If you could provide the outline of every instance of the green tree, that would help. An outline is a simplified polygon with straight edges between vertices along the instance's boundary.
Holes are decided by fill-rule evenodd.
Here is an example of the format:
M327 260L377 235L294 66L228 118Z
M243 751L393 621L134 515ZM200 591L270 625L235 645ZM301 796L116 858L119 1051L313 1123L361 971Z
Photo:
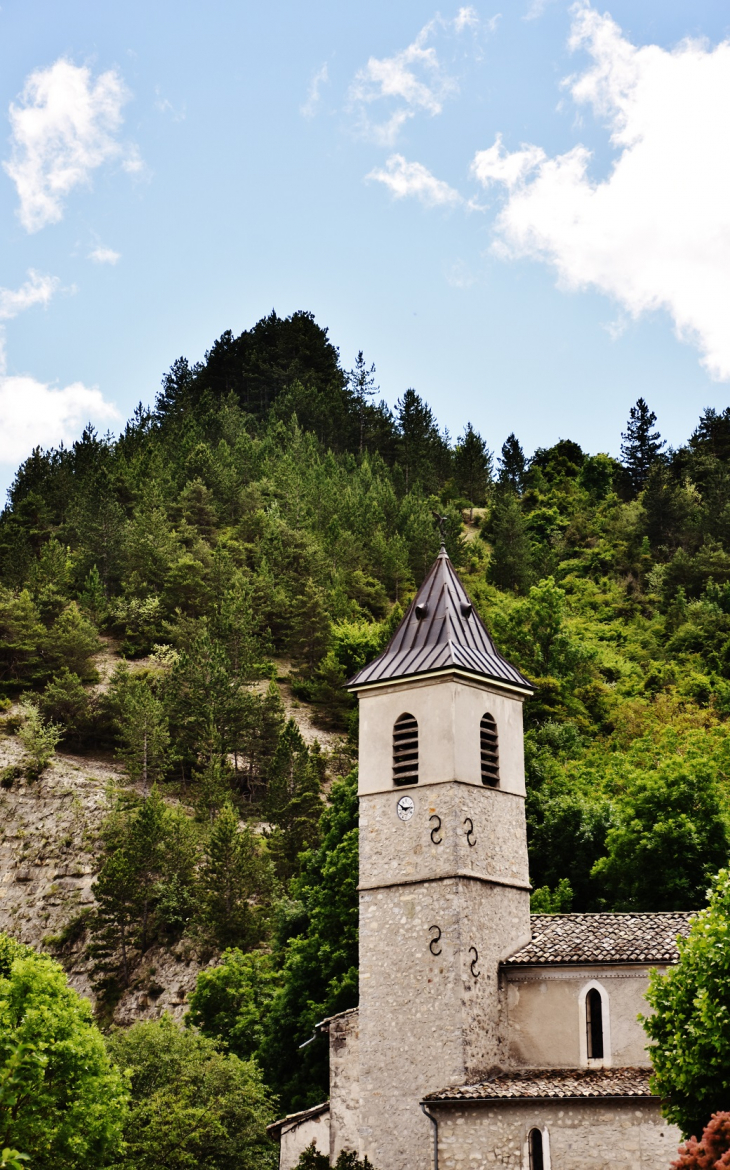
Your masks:
M210 759L212 752L218 751L223 759L228 753L241 754L259 711L262 699L246 687L247 679L234 671L223 645L212 637L207 625L196 625L188 644L181 650L165 685L165 710L168 716L174 755L185 769L187 765L198 769Z
M267 1137L266 1126L273 1118L273 1103L254 1062L242 1062L236 1055L220 1053L213 1041L191 1029L184 1029L165 1014L160 1020L136 1024L126 1031L113 1033L107 1044L114 1065L129 1072L132 1099L124 1130L125 1150L111 1165L124 1170L276 1170L276 1152Z
M92 928L95 940L89 951L96 964L96 975L106 975L115 968L115 958L118 950L123 987L128 985L130 973L130 948L134 941L134 933L138 919L138 890L136 872L133 860L128 850L118 847L107 856L101 866L98 877L91 887L97 903Z
M606 856L596 862L592 874L600 883L613 909L627 911L666 911L678 909L696 909L705 903L707 887L711 876L727 859L730 845L723 806L714 771L707 761L694 761L690 766L681 759L664 761L657 771L627 777L626 789L617 800L617 822L606 834Z
M468 499L472 505L482 506L485 502L491 479L491 455L483 438L468 421L464 431L455 448L453 459L455 483L458 491Z
M195 827L180 809L168 809L154 786L149 796L131 810L122 806L114 809L102 826L104 858L93 888L98 908L90 926L95 939L92 949L100 982L110 979L113 983L120 967L123 986L128 984L132 964L131 948L138 948L143 953L162 932L179 933L193 917L198 849Z
M58 725L44 720L36 703L25 699L20 705L20 713L23 720L18 735L29 759L28 769L30 774L37 777L41 774L55 754L55 749L63 734L62 728Z
M115 689L119 713L118 721L121 744L118 754L125 764L131 780L142 784L145 793L149 792L150 786L164 777L168 765L169 753L169 736L168 723L161 700L155 694L147 678L124 672L116 672Z
M38 1170L88 1170L107 1164L119 1149L127 1104L127 1092L123 1076L110 1064L100 1032L93 1021L91 1005L67 985L65 973L57 963L0 935L0 1148L20 1150Z
M430 408L413 389L408 389L396 404L396 422L399 441L398 445L399 459L404 473L406 493L418 482L427 491L434 489L441 475L450 468L450 457L447 444L439 432L435 418Z
M263 858L260 845L249 827L241 824L233 806L227 802L211 827L200 876L200 891L204 926L221 946L239 945L248 948L260 940L264 928L266 907L272 892L270 866Z
M526 590L532 577L531 554L531 545L521 507L518 500L510 489L499 493L492 508L487 531L492 543L492 550L488 570L489 580L500 588L522 592Z
M157 888L165 868L168 855L168 818L166 806L157 789L153 787L151 792L144 800L128 824L127 838L123 847L128 854L134 870L137 891L136 900L139 910L139 945L144 954L149 944L151 914L156 900Z
M62 731L64 741L83 742L92 722L92 709L88 694L77 674L64 668L46 684L38 702L39 709L43 719L58 726Z
M521 446L515 435L511 433L506 440L501 449L499 472L498 478L501 485L510 489L515 493L521 493L527 468L527 462Z
M301 667L311 671L327 652L330 636L330 624L324 592L310 578L305 584L304 591L293 601L291 620L291 648L295 659Z
M650 410L645 400L641 396L630 410L626 430L622 435L621 452L623 463L628 472L634 492L638 494L645 486L652 466L660 458L664 444L658 431L652 431L657 416Z
M328 1155L319 1152L314 1141L300 1154L295 1170L329 1170L330 1164ZM368 1159L366 1155L364 1159L359 1159L356 1152L344 1149L341 1150L335 1163L333 1163L334 1170L374 1170Z
M656 970L651 973L647 999L654 1013L641 1019L652 1045L648 1048L653 1067L652 1089L665 1100L664 1111L669 1120L678 1125L685 1136L700 1134L713 1113L722 1110L730 1097L730 871L722 869L713 882L708 906L691 921L688 938L678 940L679 962L662 974Z
M359 431L359 453L363 454L365 443L368 408L379 388L375 383L375 368L374 364L367 368L362 351L358 351L355 368L347 374L349 390L353 400L358 419Z
M322 813L320 846L305 857L301 875L293 881L289 890L294 901L293 912L280 924L284 942L280 957L282 981L266 1017L260 1057L268 1082L280 1095L285 1110L316 1104L328 1090L328 1053L321 1037L303 1049L299 1046L312 1037L315 1024L324 1017L357 1005L358 997L358 900L357 895L358 841L357 777L355 773L332 785L330 803Z
M195 989L190 998L190 1009L185 1021L210 1038L224 1042L228 1050L243 1059L248 1059L258 1054L263 1041L266 1018L274 995L282 981L269 954L256 952L244 953L237 947L224 952L218 966L202 970L198 976Z
M44 660L47 632L41 621L39 612L27 589L16 593L2 589L0 593L0 687L6 693L37 683L47 675L47 666Z
M290 719L283 730L269 767L269 778L266 802L269 819L276 826L269 840L269 847L277 867L278 876L285 881L297 873L300 855L318 842L319 824L322 812L321 777L322 764L317 744L317 751L310 750L305 743L294 721Z
M93 660L100 647L98 636L92 624L81 612L76 602L71 602L61 613L52 625L48 640L48 652L50 661L57 667L66 667L85 681L96 681L97 675Z
M79 605L90 617L92 621L96 624L106 615L107 603L101 576L95 563L87 575L83 588L79 596Z

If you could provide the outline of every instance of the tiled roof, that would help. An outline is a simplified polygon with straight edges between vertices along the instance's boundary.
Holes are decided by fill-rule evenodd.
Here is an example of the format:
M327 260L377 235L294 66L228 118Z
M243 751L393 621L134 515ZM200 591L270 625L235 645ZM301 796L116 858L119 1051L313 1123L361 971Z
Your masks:
M665 913L606 913L547 915L539 914L531 916L532 941L505 961L506 966L538 964L601 963L674 963L678 960L677 935L687 936L692 915L689 911Z
M576 1099L608 1097L654 1097L649 1085L650 1068L614 1068L609 1069L555 1069L525 1070L501 1073L481 1083L453 1087L428 1095L425 1101L437 1101L545 1099Z
M314 1025L316 1031L328 1031L330 1024L336 1021L359 1014L359 1006L353 1008L347 1009L341 1012L325 1018Z
M347 684L353 690L395 679L453 669L507 684L528 694L532 694L533 686L496 649L489 634L453 568L446 552L443 548L388 645L381 655L358 672Z
M330 1107L329 1101L328 1101L287 1116L274 1122L267 1126L267 1132L272 1138L277 1139L279 1138L283 1129L288 1127L293 1128L302 1123L316 1118L329 1111Z

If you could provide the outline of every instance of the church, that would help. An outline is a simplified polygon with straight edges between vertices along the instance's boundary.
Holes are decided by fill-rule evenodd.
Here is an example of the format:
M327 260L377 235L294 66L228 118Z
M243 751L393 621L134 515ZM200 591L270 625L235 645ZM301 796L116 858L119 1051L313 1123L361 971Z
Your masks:
M359 773L359 844L360 1006L316 1025L329 1040L330 1100L268 1127L280 1143L280 1170L289 1170L312 1140L334 1162L343 1148L367 1157L377 1170L667 1170L682 1138L665 1120L649 1083L650 1069L644 1032L636 1017L648 1008L644 999L650 967L665 968L677 960L676 937L688 931L689 913L615 913L531 915L526 830L522 707L532 694L529 682L496 649L443 548L385 651L348 683L360 704Z

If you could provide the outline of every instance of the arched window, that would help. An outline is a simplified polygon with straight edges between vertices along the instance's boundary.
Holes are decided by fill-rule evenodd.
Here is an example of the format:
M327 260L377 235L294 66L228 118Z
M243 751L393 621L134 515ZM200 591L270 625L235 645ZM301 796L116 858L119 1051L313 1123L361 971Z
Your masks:
M497 725L491 714L485 713L481 720L480 727L481 773L482 784L494 786L499 783L499 759Z
M411 713L404 713L395 722L393 733L393 780L395 785L418 784L418 767L419 763L418 740L418 722Z
M602 996L596 987L588 989L585 1001L586 1023L586 1052L589 1060L603 1060L604 1054L603 1011Z
M537 1128L533 1128L530 1132L528 1138L529 1170L547 1170L545 1162L543 1143L543 1132Z

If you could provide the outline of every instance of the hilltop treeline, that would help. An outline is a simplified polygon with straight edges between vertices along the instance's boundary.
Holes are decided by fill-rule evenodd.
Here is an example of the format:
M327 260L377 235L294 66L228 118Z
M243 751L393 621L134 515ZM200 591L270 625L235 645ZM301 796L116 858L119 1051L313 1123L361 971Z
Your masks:
M393 410L379 400L375 369L361 355L347 372L323 329L305 312L283 320L273 313L237 338L226 332L197 366L178 358L150 409L140 406L118 440L87 430L71 448L34 452L18 471L0 522L0 688L7 701L25 692L75 750L115 750L144 795L119 801L99 842L98 912L84 924L105 995L117 994L150 944L189 936L225 953L221 966L202 975L191 1012L200 1029L244 1059L255 1057L285 1107L307 1105L320 1094L325 1065L321 1040L299 1050L317 1020L357 1002L356 805L353 775L356 711L342 683L384 645L439 547L434 514L445 515L447 549L499 646L532 680L537 694L527 707L528 828L534 905L541 910L682 909L702 905L709 875L727 860L730 687L730 412L705 411L685 446L668 451L642 398L630 412L619 461L565 439L528 457L512 434L499 451L471 425L453 442L415 390L406 389ZM276 679L281 672L324 727L343 736L335 755L307 745L283 709ZM99 638L108 636L135 668L120 664L106 690L91 687ZM177 812L161 798L168 792L182 798Z

